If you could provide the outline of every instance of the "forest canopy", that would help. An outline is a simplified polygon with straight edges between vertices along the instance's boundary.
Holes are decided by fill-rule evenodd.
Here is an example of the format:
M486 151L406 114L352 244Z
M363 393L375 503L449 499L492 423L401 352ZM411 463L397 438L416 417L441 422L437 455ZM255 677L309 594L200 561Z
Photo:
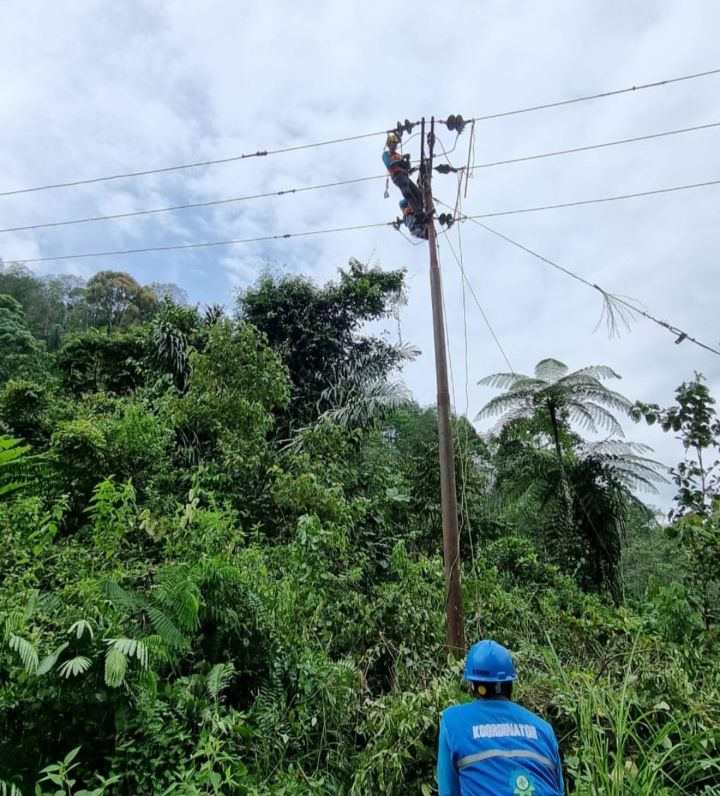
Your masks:
M141 284L123 271L101 271L86 281L68 275L40 278L21 264L0 264L0 793L47 794L433 794L438 714L446 705L469 699L458 663L446 648L436 413L417 404L401 381L402 366L419 352L369 333L367 325L396 313L406 290L404 274L352 261L333 282L319 286L307 277L264 275L225 306L198 307L176 284ZM712 794L720 790L720 426L713 397L700 374L689 374L670 407L635 402L614 388L620 375L600 363L545 360L530 374L476 374L498 392L480 414L498 419L492 431L480 435L470 417L453 417L467 642L492 637L512 650L520 675L517 699L553 723L559 741L571 794ZM683 441L687 456L668 473L645 448L621 437L636 422L656 423ZM678 492L669 519L652 507L652 490L662 477L674 480Z

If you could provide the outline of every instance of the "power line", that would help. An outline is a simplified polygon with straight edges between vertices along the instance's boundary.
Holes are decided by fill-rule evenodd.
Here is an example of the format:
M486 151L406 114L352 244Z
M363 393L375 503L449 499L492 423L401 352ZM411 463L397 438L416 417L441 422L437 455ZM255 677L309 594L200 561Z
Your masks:
M0 192L0 197L91 184L120 179L144 176L228 163L252 158L261 157L348 142L381 135L385 135L387 131L379 131L312 143L280 148L272 150L259 150L255 152L222 158L177 165L116 174L112 175L49 184Z
M222 164L249 159L354 141L386 134L386 130L385 130L311 143L273 149L263 150L226 157L170 166L126 172L98 177L73 180L5 191L0 192L0 197L97 183L120 179L138 177ZM657 87L688 80L719 74L720 68L707 71L640 85L539 105L475 117L469 121L482 121L551 108Z
M574 98L502 112L477 116L469 120L477 122L489 120L564 106L572 104L629 93L642 90L664 86L675 83L720 74L720 68L702 72L639 85Z
M352 231L391 226L393 222L378 223L352 226L300 232L260 236L252 238L168 245L120 250L59 255L35 258L22 258L14 257L4 258L9 262L32 263L68 260L158 252L235 245L328 234L336 232Z
M347 231L392 226L394 222L384 222L371 224L305 232L280 234L243 239L179 244L131 249L30 258L5 258L9 260L28 263L110 256L209 247L233 245L325 234L338 231ZM673 192L720 184L720 179L705 182L659 189L635 193L526 208L471 215L459 214L458 220L462 221L534 212L546 210L608 202ZM336 183L327 184L331 186L364 180L377 179L375 176ZM438 199L434 200L452 210L452 206ZM312 190L321 186L310 186L305 189L292 190ZM271 196L293 191L286 191L267 194Z
M640 315L665 329L676 337L676 344L687 340L712 353L720 355L720 351L698 340L682 330L666 321L660 319L648 312L641 309L623 297L608 292L595 283L591 282L569 269L547 258L526 246L471 217L467 216L461 220L470 220L487 231L545 263L602 294L605 301L620 304L632 313Z
M478 164L470 168L470 172L474 170L523 162L539 159L564 155L643 141L719 127L720 121L701 125L639 136L560 150L496 161Z
M328 183L237 197L193 203L100 216L20 226L0 229L0 234L5 233L40 229L114 220L188 209L207 207L299 193L383 179L386 175L375 175ZM622 200L716 185L720 180L712 180L703 182L627 194L532 207L507 210L474 215L471 218L486 218L534 212Z
M0 229L0 234L4 233L24 231L122 219L191 209L208 207L324 189L386 178L387 174L363 177L328 183L250 195L198 202L105 215L51 222L24 225ZM720 121L701 125L585 146L566 149L480 164L467 168L452 169L453 171L469 173L473 170L517 163L620 145L713 128L720 127Z
M720 184L720 179L697 183L689 184L626 194L547 205L501 211L465 216L463 220L468 219L472 220L476 219L496 217L528 213L586 205L596 204L649 196L711 186Z
M0 233L23 231L105 221L197 208L214 206L264 198L293 194L375 180L384 179L386 175L371 176L356 178L335 182L269 192L251 195L192 203L106 215L13 227L0 229Z
M463 279L469 290L482 317L502 356L511 371L515 372L504 349L497 336L479 300L467 275L461 260L456 253L450 241L449 236L446 231L446 239L450 249L459 267Z

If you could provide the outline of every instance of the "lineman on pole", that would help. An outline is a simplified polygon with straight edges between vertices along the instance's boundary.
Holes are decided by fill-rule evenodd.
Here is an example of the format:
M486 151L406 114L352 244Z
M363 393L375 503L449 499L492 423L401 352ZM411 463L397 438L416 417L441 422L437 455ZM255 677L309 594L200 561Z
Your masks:
M410 155L402 155L397 152L400 137L394 132L390 132L387 138L385 151L383 152L382 159L395 186L399 188L403 196L408 202L412 209L413 213L419 216L423 214L424 206L422 194L419 188L409 177L410 167Z

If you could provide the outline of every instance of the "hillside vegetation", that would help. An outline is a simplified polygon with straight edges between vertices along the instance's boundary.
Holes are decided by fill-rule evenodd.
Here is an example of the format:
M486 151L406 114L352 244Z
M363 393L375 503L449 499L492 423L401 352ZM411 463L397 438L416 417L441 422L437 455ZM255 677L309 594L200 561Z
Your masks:
M397 373L418 351L365 333L365 323L396 313L404 292L403 272L370 268L353 260L337 281L321 287L302 277L263 277L228 309L192 307L176 285L141 285L123 272L101 272L88 282L68 277L38 279L20 265L0 270L0 793L45 796L197 794L433 794L437 717L446 705L469 698L446 641L436 416L412 402ZM520 674L517 699L552 722L560 742L570 793L622 796L720 793L720 518L717 466L720 431L713 400L699 374L679 387L673 407L635 403L610 387L617 375L603 365L542 360L532 375L477 373L499 392L482 413L499 419L493 433L481 437L464 417L454 418L467 642L492 637L512 649ZM684 440L688 458L671 471L678 493L669 521L635 497L664 475L645 449L623 440L633 421L656 423Z

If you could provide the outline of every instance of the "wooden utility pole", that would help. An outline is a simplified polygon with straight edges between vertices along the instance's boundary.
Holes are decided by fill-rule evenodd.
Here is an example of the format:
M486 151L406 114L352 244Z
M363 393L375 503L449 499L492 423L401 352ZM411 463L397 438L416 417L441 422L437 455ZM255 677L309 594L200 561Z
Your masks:
M455 656L460 658L465 652L464 627L456 487L453 442L450 415L450 405L441 278L438 263L436 234L433 217L434 211L431 183L434 142L434 117L432 117L428 142L428 158L424 158L425 136L425 118L422 119L421 144L421 172L425 209L428 219L427 224L430 259L430 271L437 391L437 404L443 539L446 598L446 616L448 645Z

